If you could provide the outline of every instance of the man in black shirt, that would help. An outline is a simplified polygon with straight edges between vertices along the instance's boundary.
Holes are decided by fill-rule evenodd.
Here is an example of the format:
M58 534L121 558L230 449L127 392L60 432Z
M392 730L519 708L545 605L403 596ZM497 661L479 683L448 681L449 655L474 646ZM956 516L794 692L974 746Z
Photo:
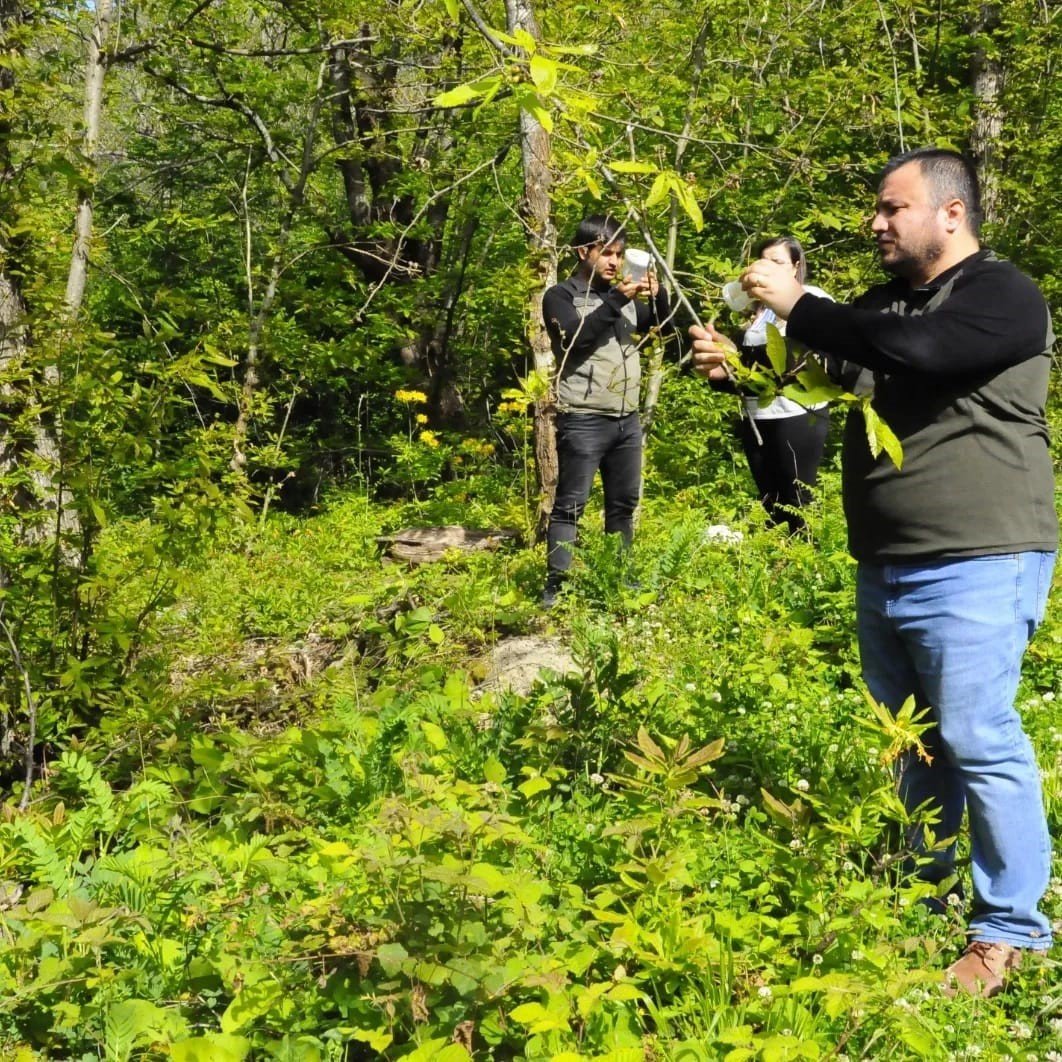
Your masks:
M558 482L547 533L547 579L542 598L543 607L552 607L570 566L578 522L588 500L595 474L600 470L604 495L606 532L618 533L628 545L632 539L633 517L641 493L642 438L639 415L641 341L654 326L668 326L670 314L667 296L651 271L637 280L624 270L625 239L621 224L610 216L594 215L581 221L572 244L580 262L573 274L544 293L543 314L557 366L557 426Z
M965 810L969 813L974 901L967 950L946 972L950 987L985 996L996 994L1025 949L1044 952L1051 944L1051 924L1038 907L1050 876L1050 845L1036 761L1014 705L1023 650L1043 615L1057 547L1052 472L1044 411L1053 334L1045 300L1029 278L979 245L979 192L975 171L961 155L940 149L923 149L893 158L884 170L872 226L882 263L895 277L844 306L805 294L785 271L761 259L742 277L745 290L788 320L788 335L858 370L873 389L873 408L898 437L903 449L903 468L869 451L861 412L850 414L843 449L843 492L851 552L857 560L857 621L864 678L873 696L896 712L910 696L929 711L932 728L924 735L931 763L909 751L899 764L900 792L910 810L930 811L930 823L911 839L925 854L920 873L946 891L954 880L955 839ZM713 329L694 329L694 364L708 377L720 374L725 345Z

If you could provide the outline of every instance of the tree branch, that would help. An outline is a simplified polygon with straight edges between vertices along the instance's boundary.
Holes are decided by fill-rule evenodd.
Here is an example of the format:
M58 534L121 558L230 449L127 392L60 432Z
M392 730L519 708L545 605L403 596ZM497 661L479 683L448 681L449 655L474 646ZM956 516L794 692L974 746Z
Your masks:
M19 810L25 810L28 806L34 771L34 755L36 735L37 710L36 701L33 695L28 673L23 664L19 650L9 626L3 618L4 603L0 601L0 628L8 642L16 671L22 679L27 705L29 730L24 755L25 764L24 789L19 805Z
M500 54L507 58L513 56L513 50L496 38L484 19L475 7L471 0L461 0L462 4L476 28L489 44Z

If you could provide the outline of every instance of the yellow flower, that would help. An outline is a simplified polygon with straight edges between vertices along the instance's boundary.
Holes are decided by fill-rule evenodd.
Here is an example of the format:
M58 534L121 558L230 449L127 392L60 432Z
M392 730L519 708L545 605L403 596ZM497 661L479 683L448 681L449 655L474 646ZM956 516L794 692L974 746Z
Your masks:
M427 402L427 395L421 391L400 389L395 392L395 397L399 402L407 404L423 404Z
M425 430L419 434L420 441L432 448L437 448L440 446L440 442L436 433L429 430Z
M428 418L426 414L420 413L415 416L415 422L420 425L424 425L428 423Z

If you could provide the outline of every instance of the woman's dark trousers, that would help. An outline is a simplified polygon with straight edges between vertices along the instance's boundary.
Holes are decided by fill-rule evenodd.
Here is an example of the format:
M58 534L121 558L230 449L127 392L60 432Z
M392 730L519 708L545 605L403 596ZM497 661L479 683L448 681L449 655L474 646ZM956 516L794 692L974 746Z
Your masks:
M806 527L800 511L810 500L810 489L816 485L829 425L827 409L821 409L797 416L757 420L755 424L762 441L758 441L749 418L743 418L740 425L741 441L762 502L773 525L786 524L792 534Z

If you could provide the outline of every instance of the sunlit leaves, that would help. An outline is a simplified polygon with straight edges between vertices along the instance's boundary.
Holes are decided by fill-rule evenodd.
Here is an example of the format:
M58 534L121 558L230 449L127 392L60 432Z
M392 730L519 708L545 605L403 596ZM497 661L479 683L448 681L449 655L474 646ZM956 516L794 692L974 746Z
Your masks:
M766 348L768 359L775 374L782 378L788 369L788 353L785 339L776 325L768 324L766 328Z
M540 54L536 54L531 57L529 64L529 72L532 80L537 90L546 95L551 94L557 88L558 74L558 66L555 61Z
M902 445L892 430L877 413L872 404L872 399L868 397L862 401L861 406L866 428L866 433L869 447L873 456L878 457L883 450L888 456L897 469L902 468L903 460Z

